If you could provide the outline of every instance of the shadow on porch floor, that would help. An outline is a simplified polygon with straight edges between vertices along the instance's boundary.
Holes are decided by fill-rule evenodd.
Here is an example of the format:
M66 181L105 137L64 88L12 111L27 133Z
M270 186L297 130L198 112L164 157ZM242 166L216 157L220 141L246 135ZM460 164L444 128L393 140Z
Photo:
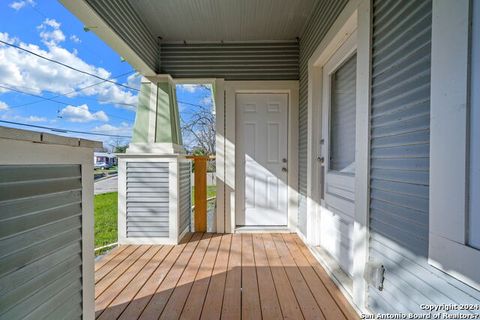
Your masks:
M358 319L357 315L343 295L296 234L225 234L196 233L187 235L178 246L120 246L95 264L95 300L96 318L101 319L278 319Z

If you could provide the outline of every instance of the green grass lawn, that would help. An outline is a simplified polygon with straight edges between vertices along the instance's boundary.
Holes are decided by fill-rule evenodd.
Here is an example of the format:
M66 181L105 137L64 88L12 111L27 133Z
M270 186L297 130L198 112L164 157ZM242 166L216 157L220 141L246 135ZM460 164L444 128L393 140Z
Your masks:
M216 186L207 186L207 199L212 197L216 195ZM191 202L193 206L194 204L194 188L192 185L192 194L191 198L192 200Z
M95 236L95 248L117 242L117 215L118 193L116 192L97 195L94 198Z

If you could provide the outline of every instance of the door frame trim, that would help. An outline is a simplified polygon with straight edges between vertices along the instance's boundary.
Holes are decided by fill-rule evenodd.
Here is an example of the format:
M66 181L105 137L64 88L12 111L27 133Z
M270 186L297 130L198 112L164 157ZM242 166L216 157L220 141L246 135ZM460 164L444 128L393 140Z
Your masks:
M235 172L236 166L235 162L236 120L236 93L288 93L288 193L288 229L292 231L297 231L298 199L298 116L299 94L299 85L298 81L225 81L224 84L226 94L225 105L225 154L217 154L217 158L220 157L225 165L225 200L224 204L225 230L226 233L234 233L236 228L235 221L236 209L235 205L236 189Z
M367 295L368 285L364 277L369 257L369 240L370 154L370 104L371 82L371 49L372 7L371 0L351 0L347 4L308 61L308 118L307 169L307 229L305 235L299 232L306 243L312 246L318 245L319 236L315 229L319 222L320 202L320 196L321 187L317 181L321 170L317 157L319 153L321 126L313 124L321 122L322 91L314 89L322 86L322 67L334 53L352 33L357 32L357 78L356 93L357 113L356 117L355 190L354 239L353 276L352 287L349 298L362 312L368 312L367 301ZM337 279L343 287L341 280Z

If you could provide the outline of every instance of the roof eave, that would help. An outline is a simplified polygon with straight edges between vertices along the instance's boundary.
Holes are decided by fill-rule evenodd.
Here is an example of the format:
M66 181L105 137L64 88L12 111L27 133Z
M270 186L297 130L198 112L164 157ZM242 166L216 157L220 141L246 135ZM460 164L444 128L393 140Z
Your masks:
M64 6L78 18L108 45L130 64L136 70L144 76L156 76L156 71L149 67L147 63L141 59L139 55L109 26L95 10L93 10L87 2L83 0L59 0Z

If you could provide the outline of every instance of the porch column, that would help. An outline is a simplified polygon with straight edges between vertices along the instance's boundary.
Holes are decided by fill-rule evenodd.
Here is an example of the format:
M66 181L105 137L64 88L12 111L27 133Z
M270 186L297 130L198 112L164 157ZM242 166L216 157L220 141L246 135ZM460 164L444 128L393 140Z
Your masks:
M172 78L168 75L159 75L154 78L143 78L142 80L138 103L137 112L134 127L132 141L126 153L150 152L171 154L184 153L180 128L179 114L175 91L175 85Z
M182 145L178 107L176 100L175 83L169 75L159 75L142 79L132 140L125 154L119 154L119 169L118 240L120 244L177 244L186 232L190 231L191 209L191 163L185 156L185 151Z

